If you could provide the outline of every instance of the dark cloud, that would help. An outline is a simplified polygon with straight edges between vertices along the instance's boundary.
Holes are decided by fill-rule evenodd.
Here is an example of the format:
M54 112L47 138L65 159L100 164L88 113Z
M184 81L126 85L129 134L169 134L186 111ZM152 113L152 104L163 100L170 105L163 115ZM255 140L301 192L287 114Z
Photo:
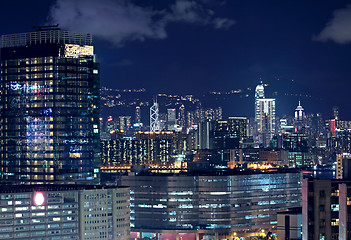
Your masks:
M333 18L327 23L325 28L318 35L314 37L314 40L316 40L324 42L330 40L340 44L350 43L351 41L351 5L349 5L345 8L334 11Z
M232 26L235 22L230 19L215 17L215 12L207 7L205 3L187 0L176 0L174 4L163 10L157 10L151 7L142 7L137 5L130 0L102 0L98 1L94 0L57 0L51 8L48 18L49 25L59 23L62 28L70 30L93 33L95 36L110 42L115 46L119 47L128 41L143 41L146 39L164 39L167 37L166 26L172 22L180 22L190 24L207 25L211 25L216 29L227 29Z

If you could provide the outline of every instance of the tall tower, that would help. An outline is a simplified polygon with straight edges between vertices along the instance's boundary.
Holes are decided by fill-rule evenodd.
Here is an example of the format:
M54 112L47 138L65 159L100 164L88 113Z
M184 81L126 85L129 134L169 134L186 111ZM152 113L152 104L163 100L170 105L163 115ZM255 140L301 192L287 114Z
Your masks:
M140 106L136 106L135 111L135 122L136 124L140 124L141 122L141 108Z
M259 110L259 99L263 99L265 98L264 93L264 87L261 81L261 84L257 85L256 89L255 90L255 121L258 122L259 122L259 115L260 117Z
M299 100L299 104L295 110L295 121L303 121L304 117L304 112L303 112L304 110L302 106L301 105L300 101Z
M296 107L295 112L294 124L295 126L295 132L300 132L304 129L305 119L305 115L303 107L302 108L301 103L299 100L299 105Z
M269 98L265 98L264 93L264 87L262 83L256 87L255 92L255 119L257 128L256 135L258 138L259 143L261 143L265 146L269 146L270 142L274 135L276 131L275 106L275 99Z
M186 127L185 112L185 108L183 104L179 107L179 109L177 123L182 129L184 131Z
M160 131L159 113L159 110L157 101L154 101L154 102L150 109L150 131L153 132Z
M333 115L335 120L339 120L339 108L336 106L334 106L333 109Z
M87 34L64 31L57 28L42 28L35 32L5 35L1 39L1 50L0 119L0 178L3 183L31 184L52 183L71 183L94 184L99 182L100 153L99 126L99 70L95 58L91 34Z
M167 109L167 130L168 130L172 131L175 130L176 118L176 109Z

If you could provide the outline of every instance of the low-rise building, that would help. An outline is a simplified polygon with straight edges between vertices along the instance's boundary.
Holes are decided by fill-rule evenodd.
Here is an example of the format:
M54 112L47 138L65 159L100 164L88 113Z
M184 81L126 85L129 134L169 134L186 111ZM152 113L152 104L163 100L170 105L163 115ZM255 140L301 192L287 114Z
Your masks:
M77 239L81 240L88 239L112 239L125 240L129 239L130 231L129 188L125 187L113 187L107 188L98 186L70 185L28 185L26 186L2 186L0 190L0 239L19 239L44 240Z
M301 200L301 173L265 173L257 174L241 173L210 172L212 173L166 175L168 174L131 174L123 176L121 181L123 185L130 186L131 192L131 238L140 238L154 236L159 236L159 239L197 239L226 239L235 237L257 236L263 231L277 233L277 213L292 207L299 207Z

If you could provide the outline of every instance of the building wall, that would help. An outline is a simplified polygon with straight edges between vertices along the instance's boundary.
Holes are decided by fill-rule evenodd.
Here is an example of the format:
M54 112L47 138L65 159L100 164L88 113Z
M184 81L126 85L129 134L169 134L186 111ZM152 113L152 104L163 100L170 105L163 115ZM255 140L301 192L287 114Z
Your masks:
M0 225L0 239L79 239L79 230L78 225L79 221L78 216L78 192L74 190L47 191L38 189L37 191L10 191L7 193L0 193L1 202ZM43 193L45 200L42 206L36 206L34 199L35 193Z
M302 210L303 214L303 239L339 239L339 191L338 184L342 182L336 180L308 179L303 179L302 189L303 206Z
M99 167L100 163L99 152L99 76L98 65L95 61L93 46L72 44L75 38L87 41L87 36L59 30L36 31L26 35L17 34L9 36L1 36L8 42L1 47L0 120L0 180L18 184L51 183L99 183Z
M11 187L3 186L0 190L0 239L29 239L34 240L87 239L112 239L125 240L129 239L130 234L129 199L129 188L109 188L105 189L100 187L64 185L43 185L41 186L23 186ZM43 194L42 202L36 199L37 194Z
M110 189L98 189L82 191L79 195L80 213L80 240L101 239L125 240L129 239L130 233L130 222L129 199L129 188L112 188Z
M285 174L263 174L219 176L122 176L122 184L130 186L131 190L131 224L133 232L153 232L178 230L182 232L218 232L230 234L236 232L243 236L258 234L261 230L276 232L277 219L276 213L291 207L296 207L300 205L301 196L300 173L287 173Z
M284 213L285 212L278 213L277 218L278 223L277 230L277 239L279 240L302 239L302 233L301 235L302 229L302 217L301 210L300 208L300 213L292 213L288 211Z
M343 183L344 184L339 184L339 238L340 240L344 240L351 239L351 184L347 184Z

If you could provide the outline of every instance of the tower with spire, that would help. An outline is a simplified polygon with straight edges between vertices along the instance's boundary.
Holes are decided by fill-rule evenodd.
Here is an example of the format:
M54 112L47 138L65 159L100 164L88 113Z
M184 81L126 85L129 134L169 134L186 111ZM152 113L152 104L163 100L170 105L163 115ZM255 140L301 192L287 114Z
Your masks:
M303 121L304 117L304 110L302 106L301 107L301 103L299 100L299 104L295 110L295 121Z
M159 113L159 107L157 101L157 99L155 99L153 104L150 109L150 131L153 132L160 131L161 129L160 130Z
M300 132L305 128L304 123L305 125L305 114L304 109L301 105L301 102L299 101L298 105L295 110L295 115L294 122L295 132Z
M271 98L265 98L264 90L264 86L262 82L256 87L255 92L255 112L256 132L256 136L257 142L264 145L265 147L270 145L271 140L274 135L276 130L275 115L275 99Z

